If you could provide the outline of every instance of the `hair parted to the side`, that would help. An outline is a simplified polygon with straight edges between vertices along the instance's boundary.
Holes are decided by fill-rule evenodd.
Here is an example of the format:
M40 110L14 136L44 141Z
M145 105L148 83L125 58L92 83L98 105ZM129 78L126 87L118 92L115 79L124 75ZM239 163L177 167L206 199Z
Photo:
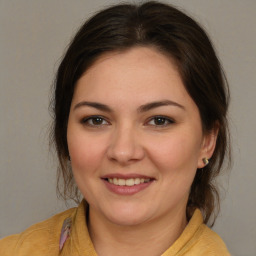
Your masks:
M212 215L214 221L219 208L219 194L214 183L216 178L223 168L224 160L230 163L229 133L227 119L227 114L229 99L229 89L222 68L211 43L205 31L191 18L174 7L154 1L150 1L140 5L130 4L119 4L101 11L85 22L73 39L67 50L57 72L54 90L54 94L51 105L54 120L52 129L51 140L55 145L59 161L58 176L58 192L65 199L80 200L78 189L74 181L72 171L68 162L69 155L67 143L67 125L71 103L76 83L85 71L105 52L124 51L137 46L153 47L160 52L174 60L177 66L185 87L187 91L198 107L202 122L202 127L205 134L218 126L219 130L214 153L208 165L203 169L198 169L192 185L187 205L187 218L191 217L195 208L200 208L204 216L204 222L208 223Z

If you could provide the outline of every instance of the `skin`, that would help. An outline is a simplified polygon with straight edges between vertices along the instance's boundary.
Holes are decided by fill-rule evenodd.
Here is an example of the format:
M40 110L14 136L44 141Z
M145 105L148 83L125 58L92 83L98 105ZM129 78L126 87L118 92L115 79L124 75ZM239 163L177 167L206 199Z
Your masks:
M197 170L204 166L202 159L211 157L215 146L216 138L216 133L203 134L199 111L195 103L186 91L174 62L153 48L143 47L136 47L123 52L108 53L100 57L84 74L77 82L70 110L67 135L69 150L74 177L81 192L90 206L89 217L89 231L98 255L160 255L178 238L186 226L186 206L190 188ZM108 189L102 177L110 174L131 175L144 175L153 179L149 186L143 190L132 195L121 195L114 193ZM105 105L108 109L103 109L91 102ZM160 102L160 104L149 107L151 102ZM161 118L157 121L156 116Z

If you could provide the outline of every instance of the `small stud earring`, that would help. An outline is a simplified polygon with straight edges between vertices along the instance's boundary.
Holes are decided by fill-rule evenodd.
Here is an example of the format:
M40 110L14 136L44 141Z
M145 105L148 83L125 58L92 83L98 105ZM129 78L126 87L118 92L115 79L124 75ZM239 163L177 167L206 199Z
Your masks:
M209 161L207 158L203 158L202 160L205 165L208 165Z

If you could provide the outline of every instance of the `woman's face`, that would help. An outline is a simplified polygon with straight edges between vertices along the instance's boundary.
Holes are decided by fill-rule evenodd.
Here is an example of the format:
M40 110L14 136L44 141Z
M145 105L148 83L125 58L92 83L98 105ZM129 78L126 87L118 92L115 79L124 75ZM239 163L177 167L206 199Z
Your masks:
M180 214L185 218L185 210L191 185L197 169L203 167L202 158L211 156L214 147L215 136L203 136L201 122L198 108L185 89L176 67L171 60L152 48L137 47L121 53L108 53L99 58L93 66L78 80L72 101L68 123L67 138L73 173L78 186L83 195L90 206L90 214L96 213L101 218L122 225L131 225L150 222L160 217L169 217Z

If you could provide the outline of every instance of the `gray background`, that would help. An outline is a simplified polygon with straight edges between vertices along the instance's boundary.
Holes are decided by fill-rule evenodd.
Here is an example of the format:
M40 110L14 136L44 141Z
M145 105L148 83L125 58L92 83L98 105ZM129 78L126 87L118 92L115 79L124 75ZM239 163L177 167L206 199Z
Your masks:
M43 220L64 209L64 204L55 197L55 161L48 149L48 131L51 119L48 110L50 89L57 66L67 44L85 18L91 15L100 8L112 3L121 2L110 0L12 0L0 0L0 210L0 237L19 232L36 222ZM174 4L185 10L200 22L208 30L225 69L230 84L232 99L230 113L234 162L231 173L220 178L223 187L222 194L223 200L221 213L214 228L221 235L233 255L246 256L256 256L256 193L255 178L256 166L255 161L256 151L255 147L256 107L255 99L256 93L256 0L170 0L165 2Z

